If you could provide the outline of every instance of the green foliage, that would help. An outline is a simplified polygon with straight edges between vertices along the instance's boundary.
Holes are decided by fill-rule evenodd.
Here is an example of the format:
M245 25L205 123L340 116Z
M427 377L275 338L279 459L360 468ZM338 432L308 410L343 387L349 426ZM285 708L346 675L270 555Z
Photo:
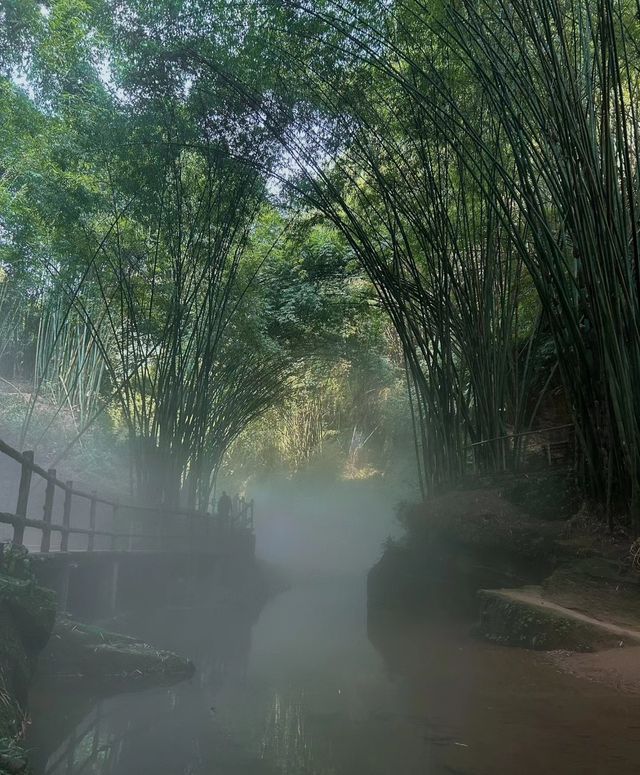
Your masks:
M0 557L0 568L3 575L22 581L30 581L35 583L35 576L31 567L31 563L28 551L24 546L11 543L3 545Z
M640 476L638 381L638 257L637 8L628 0L535 0L344 2L73 0L54 0L45 5L5 2L0 13L0 262L3 272L2 315L25 351L3 344L5 374L30 380L79 418L79 433L107 408L127 428L140 480L155 491L148 472L158 465L174 492L205 504L226 450L250 424L269 412L257 434L272 435L255 446L298 468L330 440L343 452L360 433L369 434L385 401L365 416L366 395L396 394L404 372L423 490L435 489L463 474L473 446L476 465L489 470L518 465L522 450L510 437L533 428L548 393L562 383L577 431L585 492L610 504L616 500L637 510ZM27 299L27 312L14 315L17 298Z

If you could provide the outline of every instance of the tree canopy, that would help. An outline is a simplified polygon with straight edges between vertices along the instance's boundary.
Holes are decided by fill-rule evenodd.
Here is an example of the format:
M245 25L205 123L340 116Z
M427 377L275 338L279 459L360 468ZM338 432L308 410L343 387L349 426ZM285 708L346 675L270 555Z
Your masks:
M167 500L206 504L226 450L249 424L284 400L317 363L351 363L366 372L381 352L395 382L404 379L424 493L457 480L470 464L490 471L518 464L527 432L539 427L541 406L561 391L575 435L577 467L584 493L611 511L640 514L638 278L638 8L632 0L445 0L429 3L412 0L245 0L53 0L43 3L5 2L0 11L0 255L4 279L0 310L6 322L0 351L5 374L33 381L35 396L44 385L78 414L80 429L113 406L127 431L139 489Z

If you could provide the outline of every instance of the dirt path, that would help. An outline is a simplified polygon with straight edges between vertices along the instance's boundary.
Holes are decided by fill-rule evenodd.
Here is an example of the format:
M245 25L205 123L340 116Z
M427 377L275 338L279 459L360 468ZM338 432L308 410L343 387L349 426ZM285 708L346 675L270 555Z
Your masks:
M620 647L584 654L568 651L553 651L548 654L549 660L559 669L579 678L614 687L620 691L636 694L640 694L640 631L599 619L544 599L539 588L534 587L517 590L504 590L500 592L508 599L556 613L566 618L595 627L620 639Z
M522 589L508 590L501 590L500 594L509 599L519 602L555 612L569 619L593 626L613 635L620 637L621 641L629 641L640 646L640 631L622 626L590 616L570 608L565 607L543 598L541 589L537 587L531 587Z

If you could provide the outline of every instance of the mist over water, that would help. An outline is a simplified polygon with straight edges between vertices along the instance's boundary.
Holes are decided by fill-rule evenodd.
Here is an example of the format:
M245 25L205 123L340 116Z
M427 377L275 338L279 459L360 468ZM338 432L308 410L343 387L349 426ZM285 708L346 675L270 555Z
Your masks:
M380 556L384 542L389 535L396 536L401 532L395 516L399 502L415 495L409 483L379 479L363 480L344 480L321 474L299 476L294 480L282 478L263 481L251 487L256 499L256 550L259 557L297 576L313 575L334 576L348 575L363 576Z
M101 772L107 775L226 773L234 775L249 773L368 773L384 775L401 754L399 737L386 735L381 746L366 725L372 713L380 713L376 727L399 710L397 691L387 676L382 659L367 638L366 605L366 570L377 560L385 537L396 528L393 513L400 490L391 491L383 482L349 482L309 476L302 485L289 481L268 482L255 489L257 556L282 573L290 586L269 600L258 616L237 606L233 593L228 604L212 606L207 594L216 597L216 590L208 589L186 609L149 611L129 623L130 631L156 645L192 657L198 670L193 681L168 689L118 696L93 703L90 698L78 697L75 704L87 706L79 715L72 696L67 697L68 708L55 703L57 714L68 717L72 725L63 741L52 738L50 710L46 691L34 697L35 719L31 737L41 774ZM101 748L111 752L97 771L81 750ZM153 719L154 740L148 736L146 719ZM59 770L59 761L73 762L69 770Z
M108 697L35 687L30 741L36 775L292 775L445 775L452 772L474 775L509 774L515 760L522 775L539 775L551 759L559 764L555 772L600 775L613 756L622 775L636 773L632 726L640 711L639 698L621 699L615 691L559 674L543 657L525 651L501 648L470 638L470 622L444 618L431 622L418 615L400 615L367 622L366 572L379 556L383 540L398 530L393 511L403 492L380 481L335 481L319 476L304 481L272 480L255 489L257 555L286 576L289 587L271 597L260 611L241 605L233 593L221 600L216 582L209 581L188 604L144 611L119 626L157 646L191 657L197 668L193 679L176 686ZM585 726L597 731L587 739L578 735ZM628 729L623 744L614 731Z

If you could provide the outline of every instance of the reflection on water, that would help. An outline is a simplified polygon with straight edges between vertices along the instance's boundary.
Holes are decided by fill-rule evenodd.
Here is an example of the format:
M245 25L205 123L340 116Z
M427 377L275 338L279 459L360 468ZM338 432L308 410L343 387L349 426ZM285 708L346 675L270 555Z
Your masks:
M311 775L330 774L334 769L320 769L316 766L312 742L305 725L304 706L304 697L302 693L296 698L287 697L275 692L272 703L267 715L260 751L261 759L269 761L277 771L285 775L293 775L293 773L307 773Z
M133 633L193 658L199 670L192 681L176 686L104 699L43 687L34 692L31 741L36 775L396 775L442 775L447 772L474 775L558 773L634 773L639 771L640 701L557 674L541 656L473 642L464 625L394 620L373 623L367 636L364 583L361 578L301 583L269 602L255 622L253 614L222 607L158 612L130 626Z

